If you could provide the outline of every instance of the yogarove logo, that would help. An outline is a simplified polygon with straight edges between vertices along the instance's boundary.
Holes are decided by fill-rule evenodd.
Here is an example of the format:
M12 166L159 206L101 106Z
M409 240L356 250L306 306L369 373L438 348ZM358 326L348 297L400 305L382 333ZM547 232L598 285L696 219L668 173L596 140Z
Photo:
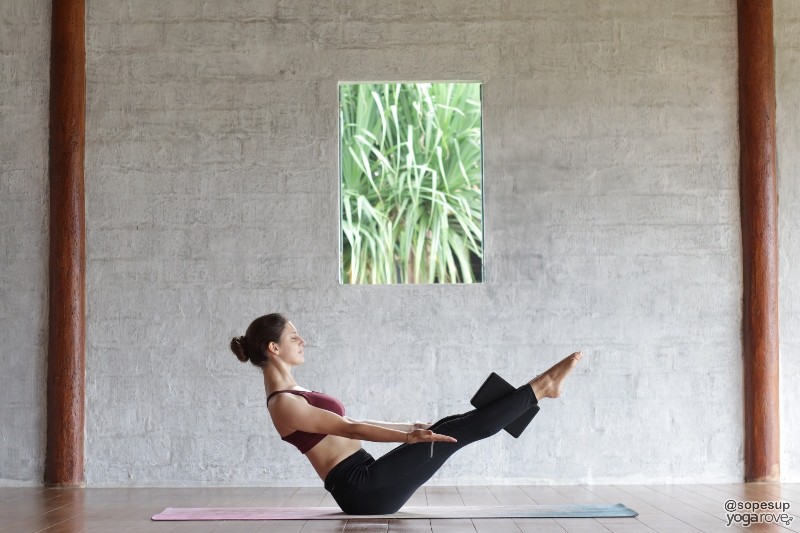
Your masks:
M739 525L746 527L750 526L751 524L766 523L790 525L794 517L788 514L791 504L786 501L742 501L730 499L725 502L726 518L726 526Z

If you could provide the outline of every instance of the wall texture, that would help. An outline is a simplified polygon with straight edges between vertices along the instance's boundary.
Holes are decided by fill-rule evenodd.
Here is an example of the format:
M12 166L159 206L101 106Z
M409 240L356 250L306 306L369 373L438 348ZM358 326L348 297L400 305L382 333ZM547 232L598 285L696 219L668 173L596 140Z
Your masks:
M318 483L311 466L269 426L259 372L239 364L226 346L256 315L284 310L309 341L306 366L296 372L301 385L339 395L354 417L433 420L469 407L468 399L491 369L520 384L572 350L585 349L589 355L563 400L548 404L521 442L501 436L464 451L437 475L436 481L483 482L532 481L718 481L738 479L741 471L740 344L740 263L737 190L735 10L733 2L557 2L343 2L92 2L88 15L88 362L87 481L91 484L209 484ZM337 81L378 80L479 80L484 83L486 283L478 286L338 286ZM392 446L367 444L367 449L381 454Z
M0 485L38 485L43 482L46 420L47 283L48 225L48 115L50 36L50 3L43 0L3 0L0 4L0 429Z
M227 348L231 337L243 333L250 320L269 311L285 311L307 341L306 364L295 372L299 384L340 397L353 418L432 420L469 409L468 399L491 370L519 385L577 348L587 353L560 400L544 403L534 423L518 441L502 434L459 452L431 483L606 483L739 481L742 474L741 343L741 250L739 229L735 1L455 1L386 3L286 1L230 2L99 0L88 3L87 48L87 484L92 485L320 485L311 465L269 425L261 374L250 365L241 366ZM481 80L484 89L485 283L471 286L339 286L338 277L337 81L382 80ZM0 477L24 482L41 479L42 418L44 350L46 241L45 224L46 89L30 95L21 84L3 99L4 121L34 115L28 151L5 128L3 138L13 158L10 188L4 159L2 235L23 243L24 258L4 246L1 258L13 274L0 278L5 293L26 287L24 302L3 306L2 355L13 370L0 378L31 396L15 410L2 406L0 423L18 424L24 465L0 457ZM46 82L47 49L27 33L9 41L11 67ZM795 16L779 26L779 68L797 69L797 9L785 0L776 7ZM46 41L47 9L18 1L0 9L5 27L30 19ZM797 115L796 76L780 73L780 108ZM7 198L27 198L40 211L8 213ZM784 476L798 479L796 449L785 447ZM18 331L36 323L37 342L19 340ZM788 284L783 284L783 326L798 318L786 312ZM364 443L375 457L391 449L391 444ZM781 161L781 177L794 172L793 153ZM794 227L794 257L798 252L796 228L783 210L781 230ZM784 358L799 341L783 333ZM784 247L781 275L787 280L790 259ZM781 129L781 147L797 145ZM784 439L793 434L784 415Z
M800 281L800 214L800 154L798 148L800 141L797 122L800 117L800 3L790 0L776 0L774 16L776 48L777 144L778 154L780 277L781 395L781 408L782 478L795 481L800 478L800 413L797 408L800 403L800 391L797 386L800 381Z

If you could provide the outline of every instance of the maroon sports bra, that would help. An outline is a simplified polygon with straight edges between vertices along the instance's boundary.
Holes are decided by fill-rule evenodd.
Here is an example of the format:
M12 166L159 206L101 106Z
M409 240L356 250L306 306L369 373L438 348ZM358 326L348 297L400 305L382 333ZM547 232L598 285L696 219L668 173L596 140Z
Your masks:
M281 393L289 393L301 395L313 406L333 412L343 417L345 413L344 406L338 399L320 392L312 391L288 390L275 391L267 396L267 403L272 396ZM325 434L311 433L297 430L281 439L294 445L299 449L302 454L305 454L328 435Z

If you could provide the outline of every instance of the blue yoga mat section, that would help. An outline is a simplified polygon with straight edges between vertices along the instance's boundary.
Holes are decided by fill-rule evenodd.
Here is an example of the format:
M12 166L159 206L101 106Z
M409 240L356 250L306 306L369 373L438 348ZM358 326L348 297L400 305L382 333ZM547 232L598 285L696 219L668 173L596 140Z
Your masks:
M250 507L228 508L167 508L161 513L153 516L152 520L190 521L195 520L325 520L355 518L373 518L390 519L394 518L413 519L486 518L582 518L635 517L638 513L621 504L564 504L562 505L519 505L497 506L413 506L403 507L398 513L379 515L349 515L344 513L337 507L276 507L266 508Z

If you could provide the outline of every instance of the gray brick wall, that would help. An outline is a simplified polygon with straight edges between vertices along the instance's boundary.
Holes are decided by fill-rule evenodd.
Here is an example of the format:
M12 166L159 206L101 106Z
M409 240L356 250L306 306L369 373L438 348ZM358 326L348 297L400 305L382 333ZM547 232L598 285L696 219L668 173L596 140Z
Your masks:
M47 170L50 16L50 3L44 0L2 0L0 6L0 485L40 485L43 478L46 422L45 397L47 331L48 178Z
M795 481L800 477L800 414L796 407L800 402L800 393L796 384L800 381L800 281L797 269L800 263L800 188L797 181L800 174L800 155L798 151L800 140L797 121L800 116L800 68L800 4L791 0L777 0L774 5L775 11L777 126L779 214L780 288L781 408L782 478Z
M492 369L519 385L571 351L582 348L588 355L560 400L548 403L520 441L501 435L461 451L431 483L711 482L741 479L741 252L739 231L735 2L575 1L418 2L224 2L102 0L88 4L87 49L87 482L91 485L320 485L311 467L269 424L260 372L237 362L226 346L258 314L285 311L308 341L307 364L295 373L301 385L340 396L353 418L430 420L469 409L468 398ZM337 81L379 80L478 80L484 83L485 284L469 286L338 286ZM30 258L3 287L16 292L24 273L33 292L24 307L3 310L14 319L3 331L2 356L15 351L16 331L34 321L44 332L46 239L40 211L32 220ZM44 210L46 169L32 170L31 151L11 150L20 161L29 196ZM44 336L27 358L38 363L12 372L38 384L26 393L43 395ZM24 480L40 478L39 449L23 471L0 458L0 477ZM42 446L38 421L2 410L25 434L24 447ZM45 155L46 90L34 107L43 125L32 145ZM18 70L42 61L40 82L46 79L46 48L33 59L14 51ZM797 34L787 22L779 39L796 46ZM789 81L781 85L781 106L788 106L793 90ZM366 443L365 448L377 457L393 445ZM4 233L20 219L3 213ZM22 8L2 8L9 18L22 18ZM783 148L781 173L793 157ZM785 0L775 10L798 11Z

